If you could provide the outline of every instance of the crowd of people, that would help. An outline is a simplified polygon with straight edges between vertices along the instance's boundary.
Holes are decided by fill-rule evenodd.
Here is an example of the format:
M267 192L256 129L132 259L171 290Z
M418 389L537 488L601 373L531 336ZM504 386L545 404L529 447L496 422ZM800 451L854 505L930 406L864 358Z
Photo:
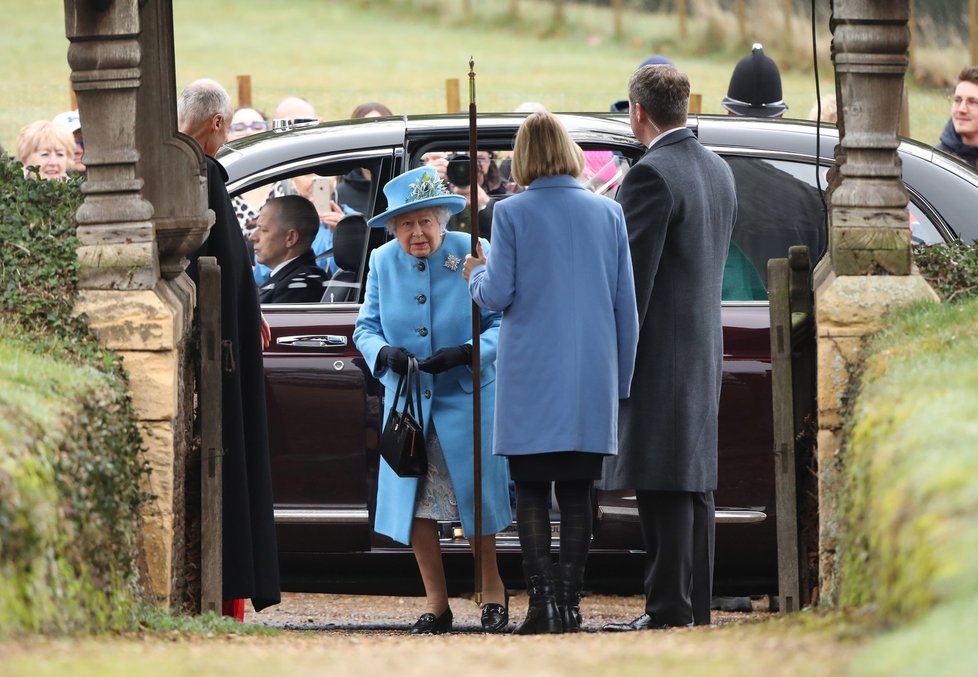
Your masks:
M544 105L529 101L511 154L477 151L477 195L468 189L469 157L436 152L383 187L388 209L368 219L367 226L386 228L390 240L373 250L353 341L388 394L416 358L425 401L422 419L429 465L423 477L400 477L384 462L380 463L374 530L412 547L425 589L425 609L411 630L418 635L451 632L453 620L439 545L438 521L459 521L471 545L482 549L483 630L502 633L510 624L508 595L497 566L494 536L512 522L509 485L515 485L515 507L529 606L516 634L576 632L582 625L580 598L592 530L593 487L635 490L646 554L645 605L637 618L603 628L619 632L710 624L717 475L717 426L722 367L721 291L742 259L734 233L785 219L738 205L735 185L768 181L706 150L686 127L690 85L687 76L662 55L652 55L632 73L626 99L611 104L612 111L627 112L633 134L648 150L623 177L609 172L616 158L581 149ZM319 301L337 268L330 255L336 226L353 213L366 218L370 170L361 167L339 177L298 176L229 196L216 151L226 142L269 130L273 122L254 107L233 108L229 93L214 80L196 80L183 89L178 100L178 129L197 143L206 157L208 205L217 216L209 237L191 261L188 273L195 279L198 256L216 256L222 269L221 314L227 366L222 375L224 455L224 596L229 604L250 597L257 611L280 600L261 352L271 338L259 304ZM54 181L85 170L82 125L76 110L24 126L14 148L27 176ZM780 117L787 111L777 66L758 43L734 68L722 106L733 116ZM950 119L937 147L975 166L978 159L978 67L968 67L958 76ZM482 541L474 541L471 302L481 308L479 342L482 415ZM310 101L289 96L277 106L272 119L298 124L319 119ZM551 557L550 493L561 507L558 559ZM392 115L385 105L371 101L352 110L351 119ZM835 101L826 99L810 115L834 123ZM467 232L476 228L482 239L473 257ZM475 199L479 224L461 223ZM597 185L615 186L616 200L601 194ZM387 397L382 418L402 403ZM764 289L762 282L744 279L744 287ZM580 360L581 345L588 345L589 361Z

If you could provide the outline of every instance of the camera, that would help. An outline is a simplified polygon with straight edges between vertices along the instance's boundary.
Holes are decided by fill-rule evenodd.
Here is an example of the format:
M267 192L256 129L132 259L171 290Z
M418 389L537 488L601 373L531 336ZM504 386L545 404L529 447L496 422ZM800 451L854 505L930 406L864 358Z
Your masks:
M449 161L446 171L446 175L448 182L456 186L467 186L470 182L470 170L469 155L465 154L455 154Z

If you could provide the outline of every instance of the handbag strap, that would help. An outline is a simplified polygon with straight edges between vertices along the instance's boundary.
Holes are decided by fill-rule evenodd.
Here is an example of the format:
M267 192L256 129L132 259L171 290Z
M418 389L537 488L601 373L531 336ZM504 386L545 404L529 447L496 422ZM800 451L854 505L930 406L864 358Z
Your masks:
M409 362L409 369L407 373L399 376L399 379L396 387L391 410L396 412L398 403L401 395L402 389L406 390L407 393L410 393L410 380L407 380L407 388L404 388L406 379L409 378L410 370L410 360Z
M420 372L416 358L412 358L415 368L414 374L415 382L414 380L417 402L417 420L418 424L421 429L422 438L424 438L423 424L422 400L421 396L420 379L421 379ZM410 388L410 382L407 387Z

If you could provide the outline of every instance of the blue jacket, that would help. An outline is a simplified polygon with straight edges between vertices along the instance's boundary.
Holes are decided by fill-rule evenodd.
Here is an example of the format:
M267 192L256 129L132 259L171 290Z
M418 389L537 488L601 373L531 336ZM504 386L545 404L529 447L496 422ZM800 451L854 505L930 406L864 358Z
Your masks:
M616 202L586 190L570 175L538 178L523 192L495 205L492 252L487 254L487 265L474 268L468 285L473 298L482 308L503 311L497 362L497 396L494 435L496 454L509 455L572 451L616 454L618 445L617 428L619 398L628 397L638 342L638 318L630 253L622 209Z
M360 310L353 337L358 349L386 389L382 422L387 419L398 377L385 366L376 364L378 354L384 346L402 346L422 360L441 348L471 343L472 305L462 274L462 262L469 250L470 235L458 232L447 232L442 245L425 260L407 254L395 239L376 249L371 255L364 302ZM461 366L436 375L421 372L422 403L425 431L434 420L456 496L466 537L474 536L473 488L472 375L470 367ZM508 467L505 460L491 455L496 347L500 321L498 312L481 312L481 374L483 510L483 533L488 535L506 528L512 520L508 489ZM403 543L408 543L419 479L398 477L382 459L380 465L374 530ZM456 260L455 271L448 267L450 255Z

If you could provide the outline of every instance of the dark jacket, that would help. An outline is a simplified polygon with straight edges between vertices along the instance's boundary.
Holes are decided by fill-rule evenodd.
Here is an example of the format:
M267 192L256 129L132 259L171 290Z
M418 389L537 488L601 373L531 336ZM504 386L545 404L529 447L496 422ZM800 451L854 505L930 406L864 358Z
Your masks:
M721 291L723 272L737 209L734 179L725 161L703 147L688 129L679 129L658 142L628 172L617 195L625 216L633 265L640 332L638 350L630 397L621 403L619 415L619 456L605 459L604 483L607 488L695 492L712 491L717 486L717 445L719 399L722 371Z
M207 157L208 206L215 212L215 222L206 241L191 259L188 274L198 282L196 259L201 256L215 256L221 269L221 301L222 339L226 344L222 384L223 470L223 599L251 598L256 611L281 602L276 534L274 522L262 351L260 333L260 310L245 243L225 186L227 175L223 167L214 159ZM217 309L200 307L200 313L212 313Z
M259 289L259 303L313 303L321 300L330 275L323 269L316 265L314 253L310 248L307 252L294 259L275 273Z
M956 133L953 124L953 120L949 120L941 134L939 143L935 146L937 149L956 156L960 159L973 167L978 168L978 146L974 146L964 143L959 134Z

